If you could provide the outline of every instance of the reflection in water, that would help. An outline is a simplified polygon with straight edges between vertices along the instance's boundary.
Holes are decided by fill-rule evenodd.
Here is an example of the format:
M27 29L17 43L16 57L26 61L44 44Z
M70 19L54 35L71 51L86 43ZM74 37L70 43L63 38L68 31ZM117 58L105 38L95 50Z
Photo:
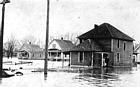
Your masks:
M79 75L75 76L74 80L75 79L76 79L80 82L81 81L88 82L89 85L92 85L93 84L97 86L103 86L107 87L105 86L109 87L113 86L113 83L111 82L115 81L119 81L120 79L119 80L119 75L124 74L131 74L132 68L99 68L101 69L97 68L99 69L94 69L82 70L78 71L81 73Z
M91 68L87 69L87 68L66 68L61 69L61 68L57 70L53 69L49 70L47 74L45 76L43 72L31 72L26 74L26 73L22 76L15 76L8 78L2 78L2 83L0 83L0 87L133 87L131 84L135 85L135 83L139 83L139 79L136 80L136 78L140 78L140 74L139 76L140 71L140 67L133 69L135 68L105 68L107 67L98 69L100 68L95 69ZM135 87L140 87L140 84L137 85L139 86L133 86ZM0 80L1 82L1 78ZM127 85L128 84L130 85Z
M47 80L47 74L44 74L44 80Z
M0 78L0 85L2 82L2 78Z

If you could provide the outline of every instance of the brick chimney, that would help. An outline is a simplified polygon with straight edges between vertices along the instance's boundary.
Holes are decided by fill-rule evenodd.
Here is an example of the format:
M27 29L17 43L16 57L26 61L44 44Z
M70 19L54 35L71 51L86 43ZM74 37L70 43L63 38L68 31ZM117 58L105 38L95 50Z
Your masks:
M94 24L94 28L98 28L98 25L96 24Z
M31 44L31 42L28 43Z

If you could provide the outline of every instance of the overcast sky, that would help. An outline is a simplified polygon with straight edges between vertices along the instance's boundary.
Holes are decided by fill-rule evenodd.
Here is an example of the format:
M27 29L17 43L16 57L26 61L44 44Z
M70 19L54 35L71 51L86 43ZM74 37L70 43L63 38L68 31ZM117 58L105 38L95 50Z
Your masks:
M94 28L94 24L101 24L105 22L109 23L125 33L129 35L135 39L136 41L140 41L140 0L50 0L51 4L50 5L50 34L51 36L55 36L59 34L64 34L68 32L74 33L73 32L83 33ZM11 34L15 35L17 39L21 39L26 36L32 35L42 40L43 41L45 40L45 36L46 18L46 10L47 0L11 0L11 3L7 4L6 3L5 22L5 28L4 38L5 42L6 40ZM0 12L0 18L1 16L1 10ZM2 7L1 5L0 8Z

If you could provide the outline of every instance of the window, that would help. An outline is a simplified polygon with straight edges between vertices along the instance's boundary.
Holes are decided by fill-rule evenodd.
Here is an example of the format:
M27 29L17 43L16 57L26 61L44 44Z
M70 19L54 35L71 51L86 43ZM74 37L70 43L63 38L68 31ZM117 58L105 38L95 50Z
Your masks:
M52 44L52 46L55 50L56 47L56 44Z
M79 57L79 61L80 63L83 62L84 58L84 53L82 52L80 52Z
M34 53L33 52L32 57L34 57Z
M126 49L126 43L124 43L124 52Z
M67 54L65 54L65 57L67 57Z
M117 42L117 46L119 49L120 45L120 40L118 38Z
M120 53L117 53L117 62L120 62Z

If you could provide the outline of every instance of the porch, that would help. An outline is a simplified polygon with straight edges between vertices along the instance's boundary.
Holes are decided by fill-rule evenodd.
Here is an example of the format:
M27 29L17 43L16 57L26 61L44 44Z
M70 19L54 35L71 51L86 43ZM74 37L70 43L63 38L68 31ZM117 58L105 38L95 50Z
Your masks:
M91 66L96 67L94 68L98 67L96 68L101 67L106 67L110 66L111 62L111 61L110 57L109 59L110 53L106 52L95 52L93 53L92 51L92 61Z
M69 58L70 53L68 52L62 52L61 50L55 49L49 49L48 56L49 60L59 61L63 60L67 61L65 60L69 60L70 56Z
M18 52L18 58L21 59L28 59L29 57L29 53L26 51L22 51Z
M73 67L73 65L76 66L74 65L79 66L89 66L97 68L108 66L112 66L110 65L113 64L111 57L111 53L107 52L71 52L70 54L71 58L70 63Z

